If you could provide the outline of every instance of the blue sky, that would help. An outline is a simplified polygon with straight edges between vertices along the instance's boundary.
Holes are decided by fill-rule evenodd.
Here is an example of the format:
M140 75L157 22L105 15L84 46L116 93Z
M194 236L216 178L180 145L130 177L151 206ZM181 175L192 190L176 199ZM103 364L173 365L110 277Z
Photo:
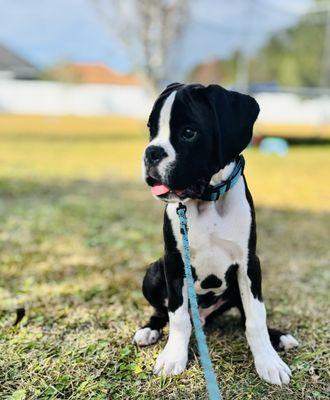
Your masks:
M132 67L121 43L106 27L94 7L91 0L0 0L0 41L18 52L35 64L42 67L66 60L85 62L103 62L115 69L124 72L130 71ZM177 56L177 72L183 73L198 63L209 59L227 57L233 50L243 46L248 51L252 52L260 46L272 32L279 30L296 22L300 11L306 10L312 0L242 0L191 0L191 17L180 47L180 52ZM246 33L249 25L251 33L248 37Z

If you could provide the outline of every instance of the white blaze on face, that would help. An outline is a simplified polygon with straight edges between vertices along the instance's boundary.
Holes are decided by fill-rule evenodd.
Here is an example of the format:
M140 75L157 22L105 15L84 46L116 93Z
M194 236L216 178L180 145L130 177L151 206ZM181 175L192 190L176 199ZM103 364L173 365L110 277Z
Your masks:
M154 145L155 146L159 146L163 148L168 155L157 165L158 172L163 180L165 180L171 166L175 162L176 154L174 148L170 141L170 123L171 111L174 100L175 99L176 91L173 91L167 98L164 103L161 110L159 118L158 127L158 132L155 138L150 142L148 146Z

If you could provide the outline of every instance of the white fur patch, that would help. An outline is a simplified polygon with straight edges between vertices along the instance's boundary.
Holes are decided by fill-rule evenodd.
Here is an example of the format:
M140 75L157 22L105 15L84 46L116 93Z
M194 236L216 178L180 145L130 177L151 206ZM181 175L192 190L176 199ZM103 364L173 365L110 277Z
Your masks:
M299 346L299 344L298 342L292 335L288 334L286 335L282 335L280 338L279 348L283 349L286 351L295 347Z
M271 344L266 323L266 312L264 303L253 297L251 290L251 282L245 271L239 268L238 273L238 279L241 295L243 305L246 316L246 336L253 355L256 369L260 377L269 383L280 385L289 383L291 375L291 372L289 368L281 359Z
M136 332L132 341L132 343L142 347L143 346L147 346L156 343L160 336L160 331L156 330L151 330L151 328L147 327L140 329Z
M159 174L163 182L165 180L169 170L174 162L176 157L176 153L174 148L170 141L170 121L171 111L174 100L177 91L173 91L168 97L165 101L162 107L160 114L158 125L158 133L156 137L150 142L148 146L159 146L163 148L168 155L161 161L157 167Z
M156 363L154 369L154 373L158 375L176 375L181 373L185 370L188 358L188 352L174 344L173 342L168 342L164 349L157 358Z
M160 375L162 374L167 375L174 375L179 374L185 370L188 359L188 348L191 332L191 324L188 310L187 289L186 280L184 280L184 284L182 289L183 303L175 312L169 312L169 336L168 341L164 349L157 358L153 373Z

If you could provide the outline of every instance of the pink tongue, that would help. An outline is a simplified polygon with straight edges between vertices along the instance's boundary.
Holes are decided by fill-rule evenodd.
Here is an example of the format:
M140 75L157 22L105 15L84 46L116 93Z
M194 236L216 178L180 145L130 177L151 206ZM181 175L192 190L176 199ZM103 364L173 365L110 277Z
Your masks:
M162 184L155 184L151 189L152 194L157 196L162 195L170 191L170 189L166 186Z

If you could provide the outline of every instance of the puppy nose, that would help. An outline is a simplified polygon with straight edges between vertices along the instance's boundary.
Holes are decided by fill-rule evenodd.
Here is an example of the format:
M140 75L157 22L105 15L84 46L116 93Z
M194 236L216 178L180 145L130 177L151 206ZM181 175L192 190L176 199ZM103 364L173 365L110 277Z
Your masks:
M163 147L151 145L152 146L148 146L145 151L145 160L148 165L154 165L158 164L161 160L167 156L167 154Z

